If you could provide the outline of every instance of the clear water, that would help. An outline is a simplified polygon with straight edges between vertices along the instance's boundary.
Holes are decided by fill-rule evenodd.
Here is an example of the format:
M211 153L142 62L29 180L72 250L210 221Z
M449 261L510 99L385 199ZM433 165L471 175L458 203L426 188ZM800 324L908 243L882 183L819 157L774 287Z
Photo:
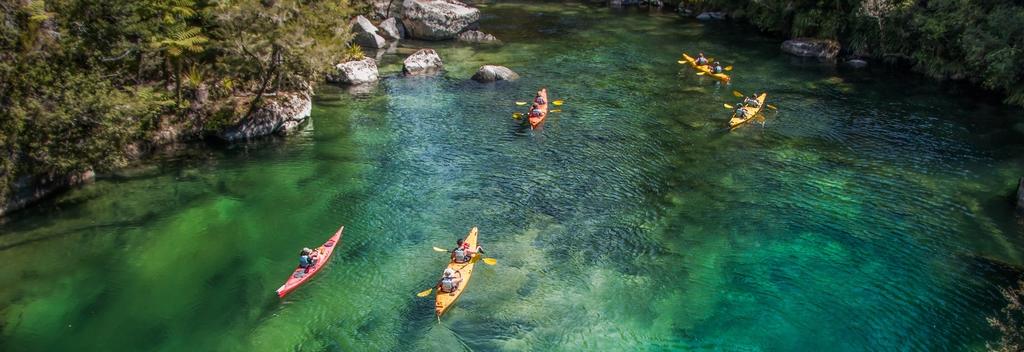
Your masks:
M432 42L446 62L447 76L436 78L387 78L371 92L356 96L325 88L315 106L311 125L299 136L220 148L193 148L109 177L34 209L12 215L0 228L0 351L115 351L588 350L859 351L981 350L995 336L983 320L1002 306L997 290L1020 277L1024 230L1008 201L1017 177L1024 175L1024 126L1015 111L954 88L885 71L849 72L780 55L776 42L735 24L704 24L662 14L558 4L485 5L482 27L507 43L490 49ZM499 265L480 267L457 305L438 323L429 300L414 295L432 285L447 259L430 247L446 247L473 226L480 226L480 240ZM321 244L341 224L347 225L342 245L325 271L282 301L273 294L294 266L299 248ZM732 90L769 92L769 102L780 108L759 124L724 133ZM510 114L541 85L567 103L536 132L517 126ZM735 66L733 86L723 87L675 63L680 53L703 50ZM479 84L466 79L484 63L507 65L524 77L515 83ZM384 57L385 73L397 73L402 55Z

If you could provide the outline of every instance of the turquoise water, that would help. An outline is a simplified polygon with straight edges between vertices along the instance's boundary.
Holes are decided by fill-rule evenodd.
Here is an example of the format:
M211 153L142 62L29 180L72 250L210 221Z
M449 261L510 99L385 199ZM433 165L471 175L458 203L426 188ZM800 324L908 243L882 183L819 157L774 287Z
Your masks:
M402 55L385 56L382 68L388 76L371 92L355 95L327 87L321 90L309 125L297 136L222 147L189 148L111 175L36 208L6 218L0 234L0 351L216 350L221 351L480 350L705 350L748 351L979 350L996 337L984 320L1003 305L997 291L1020 277L1024 230L1008 201L1018 176L1024 175L1024 123L1013 111L968 90L882 70L851 72L780 55L777 41L735 24L705 24L663 14L565 4L503 4L485 6L482 28L507 42L504 46L476 48L452 43L406 43L405 54L424 44L437 48L449 72L434 78L397 78ZM433 284L447 260L430 247L446 247L474 226L480 227L480 240L499 265L479 267L457 305L438 322L433 315L433 300L414 297ZM325 271L282 301L273 294L294 266L299 248L320 244L343 223L346 235ZM725 133L733 88L746 93L765 90L778 110L760 123ZM541 85L567 103L537 131L519 126L510 116ZM675 63L680 53L702 50L736 67L732 86L722 86ZM504 64L524 76L520 81L480 84L466 80L482 64Z

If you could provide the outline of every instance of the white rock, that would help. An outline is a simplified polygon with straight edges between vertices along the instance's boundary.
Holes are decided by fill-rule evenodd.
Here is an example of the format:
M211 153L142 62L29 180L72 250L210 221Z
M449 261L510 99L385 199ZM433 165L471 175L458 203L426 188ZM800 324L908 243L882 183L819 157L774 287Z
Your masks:
M380 29L384 35L392 39L397 40L401 39L405 36L405 32L404 27L397 19L392 17L387 19L380 23Z
M502 43L495 36L479 31L474 30L470 30L461 33L457 35L457 40L464 42L475 43Z
M379 77L378 68L374 59L367 57L362 60L345 62L336 65L336 74L328 77L328 81L353 85L369 83L378 81Z
M403 72L407 75L419 75L435 73L443 69L443 62L434 49L421 49L404 60Z
M453 0L405 0L403 4L402 21L410 38L427 40L444 40L451 39L478 21L480 17L480 11L463 3Z

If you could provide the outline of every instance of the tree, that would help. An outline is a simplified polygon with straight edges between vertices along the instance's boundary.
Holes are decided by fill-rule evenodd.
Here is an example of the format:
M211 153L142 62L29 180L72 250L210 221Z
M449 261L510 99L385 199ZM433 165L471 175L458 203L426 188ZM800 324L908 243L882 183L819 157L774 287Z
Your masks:
M309 82L317 80L342 56L351 37L346 25L350 12L346 1L309 0L305 1L291 0L224 0L214 4L217 45L225 54L219 60L224 72L249 84L254 95L246 117L258 106L266 93L279 90L309 90Z

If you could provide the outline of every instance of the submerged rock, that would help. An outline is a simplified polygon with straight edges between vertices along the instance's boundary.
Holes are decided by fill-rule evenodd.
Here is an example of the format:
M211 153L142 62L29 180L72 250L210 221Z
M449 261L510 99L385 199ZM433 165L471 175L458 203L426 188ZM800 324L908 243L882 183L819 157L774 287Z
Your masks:
M465 30L478 21L480 17L480 11L461 2L453 0L405 0L403 4L402 21L410 38L427 40L442 40L453 39L459 33Z
M725 12L703 12L695 17L699 20L722 20L726 19L727 15Z
M398 40L405 37L405 30L403 25L396 18L392 17L385 20L381 22L379 27L381 31L386 36L394 40Z
M91 182L95 179L95 173L91 170L61 175L37 175L21 177L14 181L10 186L10 193L4 198L0 199L0 216L18 210L78 185Z
M864 68L868 66L868 62L864 60L860 59L851 59L844 62L845 67L846 66L852 68Z
M478 69L478 70L472 77L472 79L481 82L492 82L502 80L511 81L519 78L518 74L506 67L493 65L484 65Z
M312 102L309 94L305 92L294 92L286 93L282 92L272 96L265 96L261 107L252 112L251 116L232 126L228 127L216 135L221 139L230 142L245 140L277 133L286 133L295 128L308 118L311 112Z
M833 59L838 53L840 49L840 44L834 40L811 38L794 38L783 42L781 46L782 51L794 55L804 57L815 57L825 59Z
M459 41L473 43L486 43L497 44L502 43L495 36L480 31L474 30L470 30L458 34L457 38Z
M434 49L422 49L407 57L404 61L403 73L407 75L419 75L432 74L441 71L443 68L443 62Z
M354 85L370 83L378 81L379 77L378 68L374 59L367 57L362 60L345 62L336 65L336 73L328 76L327 81L334 83L340 83Z

